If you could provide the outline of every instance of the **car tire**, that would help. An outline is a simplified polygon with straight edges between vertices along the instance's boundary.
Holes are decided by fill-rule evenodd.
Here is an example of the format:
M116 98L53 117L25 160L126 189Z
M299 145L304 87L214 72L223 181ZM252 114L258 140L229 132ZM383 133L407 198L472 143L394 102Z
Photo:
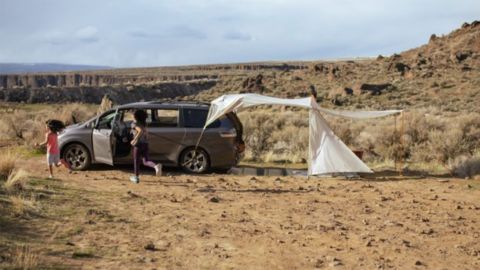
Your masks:
M200 148L194 149L196 148L188 148L181 153L180 160L180 166L185 172L190 173L204 173L209 171L210 167L210 159L208 153L204 150Z
M91 158L90 154L88 150L84 145L77 143L73 143L66 146L62 156L65 161L70 164L72 170L79 171L87 169L91 164Z

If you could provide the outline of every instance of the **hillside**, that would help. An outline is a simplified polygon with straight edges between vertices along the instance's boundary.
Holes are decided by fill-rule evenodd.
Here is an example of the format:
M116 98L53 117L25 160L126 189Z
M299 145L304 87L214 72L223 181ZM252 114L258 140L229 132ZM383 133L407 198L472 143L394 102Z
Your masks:
M420 47L387 57L379 56L375 59L348 60L342 61L315 61L305 62L228 64L149 68L117 69L97 71L0 75L0 100L19 102L62 102L77 101L99 103L103 94L109 94L118 104L144 99L179 98L210 100L224 93L236 93L253 92L284 97L295 97L305 95L309 86L314 85L319 92L319 101L325 106L334 106L364 108L417 108L432 106L448 111L479 111L480 91L480 22L474 21L463 25L458 29L445 36L432 35L428 43Z

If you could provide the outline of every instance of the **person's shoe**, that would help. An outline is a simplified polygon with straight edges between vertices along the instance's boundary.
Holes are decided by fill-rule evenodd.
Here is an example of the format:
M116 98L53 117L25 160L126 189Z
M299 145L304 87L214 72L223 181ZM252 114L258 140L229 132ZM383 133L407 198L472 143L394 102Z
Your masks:
M138 185L139 181L139 177L137 176L130 176L130 181L134 183L137 183Z
M70 168L68 171L69 174L72 174L73 172L72 168L71 170Z
M53 175L49 175L48 179L49 177L49 179L53 179Z
M156 176L161 176L162 174L162 164L158 164L155 166L154 167L156 173Z

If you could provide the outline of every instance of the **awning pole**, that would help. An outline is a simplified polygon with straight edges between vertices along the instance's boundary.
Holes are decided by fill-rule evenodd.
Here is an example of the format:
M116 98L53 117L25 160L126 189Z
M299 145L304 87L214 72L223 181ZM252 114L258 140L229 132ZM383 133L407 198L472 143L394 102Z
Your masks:
M202 130L202 131L199 137L195 146L193 156L192 158L195 158L196 156L198 147L201 140L205 131L205 126ZM182 166L184 166L188 163L190 162L185 162L187 163L183 163Z
M401 151L400 164L399 172L400 176L403 176L403 165L405 157L404 152L404 117L405 119L404 111L402 111L401 114L401 118L400 137L400 147Z
M397 133L397 114L395 114L394 117L394 136L395 134L394 138L396 137ZM397 154L394 154L394 164L395 170L399 171L398 170L397 157Z

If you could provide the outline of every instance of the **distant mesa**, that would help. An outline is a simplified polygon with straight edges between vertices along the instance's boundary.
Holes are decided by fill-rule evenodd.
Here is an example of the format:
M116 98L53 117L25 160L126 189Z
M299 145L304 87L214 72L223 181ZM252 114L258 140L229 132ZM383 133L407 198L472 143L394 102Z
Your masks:
M53 63L0 63L0 74L14 74L27 73L50 72L61 72L76 71L80 71L101 70L112 69L112 67L105 66L87 65L76 65Z

